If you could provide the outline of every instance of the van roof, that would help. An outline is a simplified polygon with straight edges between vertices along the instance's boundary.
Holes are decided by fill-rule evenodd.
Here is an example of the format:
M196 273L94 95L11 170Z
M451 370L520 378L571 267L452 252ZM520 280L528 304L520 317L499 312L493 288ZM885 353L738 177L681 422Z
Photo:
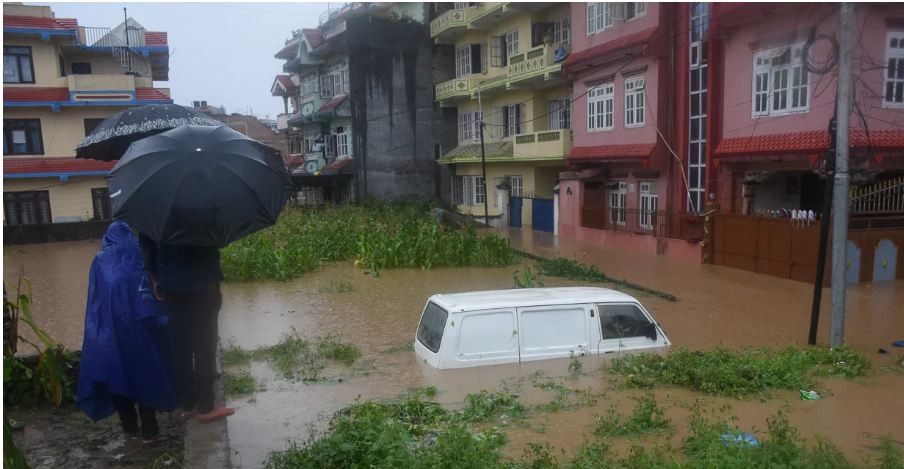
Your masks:
M432 296L428 299L452 313L477 310L510 307L545 306L560 304L576 304L602 302L638 302L635 298L624 293L606 288L586 287L566 287L562 288L536 288L482 291L448 294L438 294Z

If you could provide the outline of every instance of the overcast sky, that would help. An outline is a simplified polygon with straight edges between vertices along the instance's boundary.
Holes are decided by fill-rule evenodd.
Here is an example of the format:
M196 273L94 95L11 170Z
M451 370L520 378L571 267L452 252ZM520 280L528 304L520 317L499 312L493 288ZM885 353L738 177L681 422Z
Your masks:
M272 56L282 48L294 29L316 27L321 13L327 9L327 3L45 3L51 6L57 17L76 17L80 26L114 27L123 22L123 7L128 8L128 14L149 31L167 31L171 56L168 82L154 82L157 87L169 87L175 103L189 105L194 100L206 100L209 105L224 106L228 112L246 113L250 108L256 116L273 118L283 110L282 98L270 96L270 87L276 74L281 72L282 61Z

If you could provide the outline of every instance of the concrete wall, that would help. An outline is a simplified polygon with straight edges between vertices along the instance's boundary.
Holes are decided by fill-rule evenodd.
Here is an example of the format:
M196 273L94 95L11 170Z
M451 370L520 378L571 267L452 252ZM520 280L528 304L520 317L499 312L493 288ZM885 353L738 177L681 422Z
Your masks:
M52 219L55 223L59 219L69 219L78 218L83 221L93 219L93 207L91 195L91 188L106 188L106 183L104 177L71 177L68 182L63 182L56 178L14 179L4 179L3 192L16 192L21 191L44 190L49 192Z
M239 115L212 115L212 117L224 123L230 127L244 134L253 139L279 150L284 159L288 154L288 146L286 134L277 133L273 131L260 122L255 116Z
M537 197L552 199L553 195L552 191L561 166L554 163L546 166L524 163L495 163L487 165L487 178L489 182L488 207L490 217L497 217L504 212L508 214L508 196L504 198L501 207L495 196L495 185L507 176L522 176L524 193L534 193ZM473 164L456 164L456 176L470 175L475 176L482 176L482 165ZM459 213L475 216L484 216L484 204L474 205L468 205L463 204L455 206ZM522 215L522 225L526 228L532 226L532 207L529 201L525 200ZM509 223L505 219L505 224Z
M125 108L119 107L103 107L85 106L83 107L63 107L60 112L54 112L48 107L14 107L4 108L4 119L15 119L36 118L41 120L41 130L44 148L44 156L53 157L73 157L75 153L75 148L85 136L84 119L89 118L105 118ZM15 156L6 156L3 158L15 158Z

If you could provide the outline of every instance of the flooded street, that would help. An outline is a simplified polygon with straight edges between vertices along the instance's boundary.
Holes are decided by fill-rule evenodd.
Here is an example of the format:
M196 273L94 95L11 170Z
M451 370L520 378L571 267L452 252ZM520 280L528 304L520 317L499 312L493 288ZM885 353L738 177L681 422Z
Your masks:
M432 294L512 287L512 272L524 269L524 264L495 268L385 270L377 277L364 274L350 263L337 263L290 282L224 283L224 303L220 318L221 342L247 349L274 344L293 331L308 339L333 334L361 349L362 357L352 366L333 365L322 372L326 381L310 384L279 379L266 362L252 362L250 369L260 389L251 396L228 399L237 412L227 422L233 466L248 468L259 467L270 451L284 449L288 440L305 441L315 429L323 429L331 414L357 400L392 398L415 387L436 386L436 400L451 407L461 407L467 393L512 389L527 406L550 402L554 395L536 385L553 380L575 390L588 388L600 396L595 404L554 412L531 410L524 421L511 421L504 429L510 440L505 452L516 458L529 442L546 442L569 453L594 431L597 415L604 415L611 403L628 413L640 391L617 389L603 368L605 360L593 357L582 360L584 375L570 378L566 359L441 372L417 361L410 347L424 302ZM811 285L716 266L685 264L660 258L635 258L631 253L599 250L580 244L556 244L549 238L514 232L513 245L547 256L564 255L597 265L604 273L676 295L676 303L631 291L662 324L674 345L697 349L718 346L782 346L806 343ZM822 401L800 401L797 392L775 392L768 401L715 398L678 388L657 388L655 394L673 424L672 443L677 446L685 435L692 404L702 398L707 409L730 405L739 429L765 431L766 418L787 407L789 419L807 438L817 434L828 437L856 462L877 442L876 435L891 434L893 439L904 440L899 421L904 412L904 373L897 364L904 352L891 346L891 341L904 339L904 281L880 285L858 284L848 289L847 341L871 361L876 372L855 381L835 379L821 381ZM34 284L36 318L52 335L73 349L80 345L88 267L97 245L96 241L7 247L4 251L5 279L11 285L21 262ZM583 285L569 280L543 277L546 287ZM822 344L826 335L828 294L826 289L820 335ZM633 439L617 438L614 447L624 449ZM891 353L877 354L879 347Z

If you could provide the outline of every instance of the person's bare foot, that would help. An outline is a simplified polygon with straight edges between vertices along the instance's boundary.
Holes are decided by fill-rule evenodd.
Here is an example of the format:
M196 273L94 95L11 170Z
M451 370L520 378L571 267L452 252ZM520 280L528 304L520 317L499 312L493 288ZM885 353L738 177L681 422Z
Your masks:
M198 422L203 423L210 423L220 419L222 419L232 415L236 412L234 409L223 406L213 408L210 412L202 414L198 414L197 418Z
M191 419L198 415L198 413L195 409L190 411L184 411L179 414L180 417L182 421L186 421Z

